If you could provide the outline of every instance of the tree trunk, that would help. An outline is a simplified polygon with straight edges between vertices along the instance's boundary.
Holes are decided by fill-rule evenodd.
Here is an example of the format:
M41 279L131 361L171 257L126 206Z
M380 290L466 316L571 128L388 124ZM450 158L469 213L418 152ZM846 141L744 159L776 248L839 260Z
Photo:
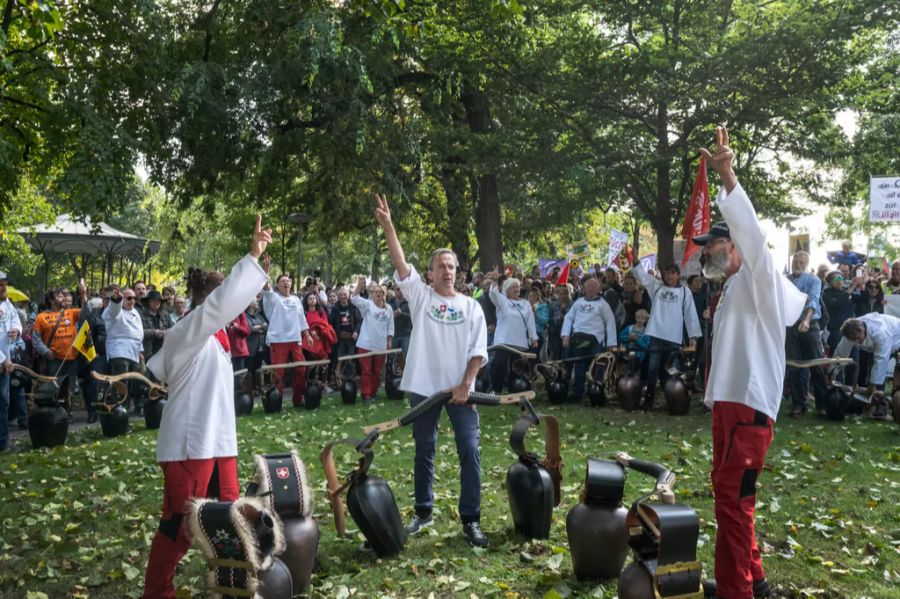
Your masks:
M657 236L658 243L657 256L656 258L657 270L666 265L671 264L674 260L673 243L676 235L675 226L668 220L662 220L657 218L652 221L654 230Z
M475 202L475 230L479 248L479 260L481 270L486 271L503 264L502 249L500 201L496 174L491 173L475 174L476 181L474 198ZM489 133L492 128L488 98L483 92L467 83L464 87L462 98L470 131L477 134Z
M457 255L460 263L471 264L471 251L468 231L469 227L469 211L465 201L466 187L466 180L464 175L460 170L461 158L457 156L450 156L445 161L445 165L441 170L441 181L447 201L446 205L448 229L447 233L451 247Z

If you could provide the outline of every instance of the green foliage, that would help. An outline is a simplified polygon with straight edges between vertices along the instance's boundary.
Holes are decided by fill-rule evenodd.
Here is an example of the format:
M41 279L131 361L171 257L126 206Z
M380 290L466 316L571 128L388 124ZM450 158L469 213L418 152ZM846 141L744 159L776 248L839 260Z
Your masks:
M613 406L599 409L541 404L539 409L555 415L561 422L561 451L565 462L562 503L554 512L550 540L530 542L514 534L504 483L507 467L515 460L506 443L518 410L507 408L481 408L482 522L492 546L485 551L469 549L462 537L458 517L458 465L450 423L442 417L435 468L435 527L410 540L401 555L383 561L361 547L362 537L348 516L349 538L339 539L334 531L318 454L325 442L359 435L362 426L398 416L406 404L380 399L372 405L344 406L331 394L315 412L291 410L275 415L256 414L237 420L239 480L248 481L253 471L252 455L296 448L308 468L321 537L310 597L366 597L418 597L430 594L493 597L587 596L614 597L615 582L581 583L572 574L564 516L580 499L587 456L609 457L618 450L667 465L677 474L676 498L697 510L701 518L699 557L708 576L713 572L715 524L709 474L711 457L710 420L695 404L689 416L673 418L661 412L630 415ZM30 592L45 592L48 596L137 597L159 515L162 480L154 455L157 434L134 420L135 432L124 437L103 439L98 426L70 435L67 447L0 455L0 517L3 521L0 593L23 598ZM900 460L894 424L870 421L837 423L780 418L759 489L755 524L766 571L779 596L869 597L883 599L895 596L900 574L896 481ZM413 513L413 442L409 428L385 434L376 445L372 473L389 481L405 520ZM205 560L198 550L190 550L176 573L175 584L203 596ZM626 504L651 489L654 481L633 471L626 482ZM356 465L351 450L337 454L338 472L347 473Z

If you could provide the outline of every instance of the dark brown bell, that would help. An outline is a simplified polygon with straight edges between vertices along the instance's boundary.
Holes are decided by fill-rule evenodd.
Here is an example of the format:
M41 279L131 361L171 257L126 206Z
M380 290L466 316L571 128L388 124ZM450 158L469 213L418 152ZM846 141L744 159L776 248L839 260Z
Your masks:
M618 591L618 599L654 599L656 596L653 586L653 578L647 569L637 563L632 563L623 571L619 578Z
M681 375L675 375L669 377L664 386L664 394L668 409L670 415L684 415L688 413L691 399L688 387Z
M274 386L267 390L263 396L262 400L264 412L268 414L281 412L283 403L283 398L281 392Z
M624 507L611 504L605 505L579 503L568 512L566 526L574 571L578 580L599 580L616 578L621 571L628 553L627 539L628 533L625 522L627 511Z
M892 396L891 407L893 418L896 424L900 425L900 389L896 390Z
M848 407L850 403L850 393L844 391L840 385L832 385L827 391L825 395L824 402L826 416L829 420L836 421L843 421L846 415Z
M127 412L122 405L117 405L108 412L101 411L99 418L103 435L107 437L114 437L124 435L128 432L129 422L129 417Z
M235 416L241 416L248 415L252 413L254 401L253 396L249 393L240 390L235 393L234 400Z
M282 516L286 548L279 558L288 566L293 582L293 595L300 595L309 584L314 567L319 541L319 532L317 524L313 517L289 516Z
M68 430L68 414L62 406L35 406L29 415L27 423L31 443L34 448L47 447L53 447L65 444Z
M601 407L606 405L607 399L602 385L599 381L595 380L588 383L586 390L586 396L590 405L594 407Z
M639 372L631 374L627 374L619 378L616 385L616 393L621 407L626 411L633 411L637 409L641 400L642 388L642 384Z
M313 410L318 408L321 404L322 392L322 388L318 380L312 378L307 381L306 389L304 395L304 407L308 410Z
M284 562L277 558L273 558L272 566L268 570L258 573L259 584L257 590L257 596L261 599L287 599L292 597L292 593L293 585L290 571Z
M163 410L167 404L167 399L148 400L144 406L144 416L146 428L149 430L154 430L160 428Z
M357 399L357 384L355 380L351 378L347 379L344 379L340 386L340 393L343 404L348 405L355 404Z
M547 393L550 403L555 404L564 404L568 396L568 383L561 378L557 378L550 381L547 386Z

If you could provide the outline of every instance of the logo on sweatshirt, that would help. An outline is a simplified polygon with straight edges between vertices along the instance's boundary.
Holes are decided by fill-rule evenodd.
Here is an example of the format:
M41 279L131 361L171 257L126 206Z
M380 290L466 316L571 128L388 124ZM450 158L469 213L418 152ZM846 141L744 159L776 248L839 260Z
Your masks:
M433 320L442 324L447 324L454 325L464 323L465 317L463 311L447 304L432 304L426 314Z
M388 319L388 312L385 310L375 310L370 313L375 320L381 322L386 322Z
M659 297L664 301L669 302L673 302L680 301L681 297L681 294L675 292L674 288L666 288L660 292Z

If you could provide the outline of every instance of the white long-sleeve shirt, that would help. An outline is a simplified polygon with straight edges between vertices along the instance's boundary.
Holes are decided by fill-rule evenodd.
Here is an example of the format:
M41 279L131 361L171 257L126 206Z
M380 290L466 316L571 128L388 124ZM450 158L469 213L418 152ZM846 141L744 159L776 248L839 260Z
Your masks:
M306 320L301 298L293 295L284 296L272 290L263 290L263 305L265 313L269 321L266 337L266 344L278 343L301 342L303 333L309 328Z
M126 358L135 362L139 362L139 356L143 349L143 343L144 333L141 315L135 307L128 310L122 310L122 302L116 302L110 301L107 307L102 314L106 327L107 334L106 341L106 352L108 359L121 358Z
M22 324L18 312L8 298L0 303L0 356L0 362L4 362L11 354L9 332L15 330L21 335L22 329Z
M859 344L843 336L835 349L835 357L842 358L848 357L854 345L858 346L861 350L871 352L875 358L871 369L869 379L870 383L876 385L883 385L888 373L888 369L892 354L900 350L900 319L891 315L875 313L870 313L857 318L865 324L867 335L863 343Z
M163 414L157 442L157 461L162 462L237 456L237 446L234 407L234 381L231 358L214 335L240 314L250 303L268 278L253 256L247 255L235 265L219 287L212 291L202 303L181 319L167 332L162 348L150 359L147 366L159 380L168 385L168 401Z
M487 361L487 330L484 315L480 304L470 297L460 294L449 297L441 296L422 280L414 268L410 265L410 275L401 281L395 271L394 277L409 305L413 325L406 365L401 383L402 390L426 396L458 386L463 381L468 363L472 358L479 357L483 366ZM470 390L475 390L473 380Z
M372 351L381 351L387 349L387 336L394 336L394 321L393 310L386 304L383 308L379 308L372 301L357 295L352 295L351 301L358 309L362 317L362 322L358 338L355 347Z
M489 296L496 309L497 320L494 335L494 344L504 344L520 348L528 348L531 341L538 341L533 309L527 300L523 299L513 300L501 293L495 283L490 287Z
M739 183L730 194L720 191L716 202L729 227L731 238L742 258L742 268L727 280L715 314L712 350L712 367L705 395L705 404L710 407L717 401L740 403L760 411L775 420L781 400L786 361L785 352L786 328L796 322L805 307L807 296L796 288L776 267L754 209Z
M635 276L651 298L651 308L649 321L644 334L679 344L683 343L683 330L687 328L688 338L698 338L702 334L692 294L685 286L670 287L644 271L642 264L639 262L631 269Z
M574 302L564 317L561 336L569 337L576 333L592 334L602 346L607 347L617 345L617 335L615 317L610 305L599 295L592 299L581 297Z

